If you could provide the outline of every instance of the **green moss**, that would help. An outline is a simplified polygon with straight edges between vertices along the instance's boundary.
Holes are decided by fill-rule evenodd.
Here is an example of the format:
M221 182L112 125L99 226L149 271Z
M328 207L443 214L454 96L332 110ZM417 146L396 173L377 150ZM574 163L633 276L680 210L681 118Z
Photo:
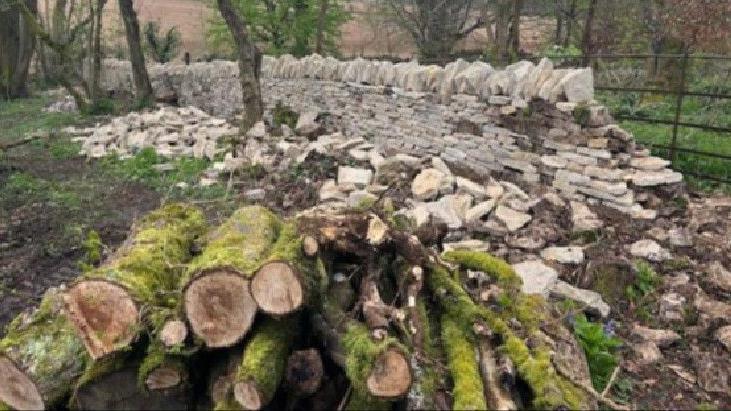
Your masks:
M172 203L152 212L143 218L136 226L131 237L131 241L117 251L117 257L96 269L84 274L85 279L104 279L123 285L140 303L163 306L174 306L177 299L171 298L171 293L180 292L180 265L190 259L190 250L194 240L202 234L206 225L204 215L198 208L184 204Z
M78 264L80 269L85 272L90 271L101 262L101 253L103 245L97 231L95 230L90 230L82 244L82 248L84 251L84 256L82 260L80 260Z
M187 270L186 277L190 277L205 269L227 266L235 269L245 276L251 276L260 266L263 259L267 257L280 231L281 224L277 217L270 211L260 206L248 206L238 210L220 226L210 233L203 253L191 261Z
M491 276L503 289L511 291L516 291L520 289L522 282L520 278L508 263L501 259L494 257L487 253L471 251L458 250L444 253L443 258L448 261L456 263L465 268L484 272Z
M354 390L362 394L367 394L366 381L380 355L390 348L396 348L407 354L406 348L395 339L391 337L387 337L380 341L375 341L371 338L370 333L366 326L356 321L349 321L346 327L346 331L343 337L342 343L346 358L346 364L345 371L348 378L353 386Z
M290 317L283 320L277 320L270 318L265 319L254 331L253 335L246 345L241 363L235 375L235 381L247 381L254 382L257 388L263 397L263 404L267 404L272 398L284 374L287 358L291 349L291 345L298 332L296 317Z
M545 302L540 297L524 295L515 289L521 284L511 278L512 269L505 262L483 253L469 252L445 253L445 258L458 263L464 267L489 273L499 282L508 288L503 297L505 301L504 308L499 314L475 303L462 287L457 278L440 266L429 267L427 281L429 288L450 320L469 335L475 322L484 322L494 332L502 336L504 343L500 348L515 364L521 377L530 385L535 397L533 407L538 408L554 408L567 405L571 408L578 408L585 399L583 392L557 374L551 363L548 348L539 345L532 350L507 325L509 318L516 318L522 323L525 329L520 331L528 335L536 334L540 321L547 314Z
M453 394L454 401L453 408L457 410L480 410L487 409L484 394L484 390L476 359L476 349L473 332L466 330L456 322L451 319L449 315L444 315L442 319L442 335L443 345L447 355L448 365L454 383Z
M107 375L123 368L124 367L129 356L129 352L125 351L119 351L95 361L88 363L77 383L77 387L81 387L96 380L102 376ZM73 399L70 403L74 403Z
M507 325L498 315L483 307L476 305L468 294L464 290L456 279L452 277L446 269L440 266L431 266L427 278L427 283L433 295L439 299L441 307L447 312L454 321L458 321L463 327L472 327L476 321L480 321L485 322L495 333L502 334L510 331Z
M573 241L580 241L586 244L591 244L595 243L599 240L600 236L600 232L597 230L585 230L583 231L579 231L571 233L570 239L573 243Z
M425 303L421 299L417 301L416 308L419 317L421 321L421 326L423 330L422 336L423 336L422 342L424 355L430 360L425 361L419 360L419 369L415 370L415 378L411 391L415 393L422 398L421 405L423 409L436 409L435 396L438 389L443 385L438 371L435 366L435 362L441 358L442 354L438 348L433 337L433 333L438 333L438 331L430 319Z
M544 348L531 352L522 340L515 336L509 336L501 348L515 364L519 375L528 383L534 394L533 407L537 409L555 409L565 405L572 409L579 409L585 400L584 393L578 388L557 374L551 363L549 350Z
M362 393L356 390L353 390L345 410L354 411L362 411L366 410L381 411L387 411L392 409L392 405L390 402L376 398L367 394Z
M308 305L316 307L320 304L319 297L325 293L327 289L328 279L324 266L321 260L316 258L315 259L305 256L303 249L302 238L299 234L295 222L286 222L281 225L278 237L272 248L267 260L272 261L280 260L285 261L299 273L306 293L306 301Z
M35 382L47 408L54 406L68 394L75 381L79 378L90 359L82 342L77 336L74 327L61 312L64 303L59 292L50 290L44 297L38 308L28 319L22 315L17 317L8 325L5 336L0 342L0 353L6 355L27 370L29 377Z

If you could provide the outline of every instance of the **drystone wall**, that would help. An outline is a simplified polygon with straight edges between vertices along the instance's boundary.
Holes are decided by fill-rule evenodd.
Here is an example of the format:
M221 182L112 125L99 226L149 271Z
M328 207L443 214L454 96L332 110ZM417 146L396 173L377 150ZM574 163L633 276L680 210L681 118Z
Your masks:
M304 115L300 118L323 124L326 131L365 137L385 152L439 156L452 167L476 179L492 176L527 184L553 186L568 198L604 205L642 219L655 219L657 203L674 195L683 176L667 168L668 163L635 144L633 136L615 124L607 109L593 101L593 81L590 69L555 69L547 58L538 64L523 61L497 71L486 63L457 61L446 66L421 66L414 62L397 64L357 60L342 62L335 59L310 56L300 59L284 56L279 58L265 57L263 67L263 93L269 114L279 102ZM214 62L182 66L152 66L150 72L158 98L198 107L214 115L230 117L236 114L241 100L236 64L231 62ZM131 90L131 75L126 64L111 61L103 84L110 91Z

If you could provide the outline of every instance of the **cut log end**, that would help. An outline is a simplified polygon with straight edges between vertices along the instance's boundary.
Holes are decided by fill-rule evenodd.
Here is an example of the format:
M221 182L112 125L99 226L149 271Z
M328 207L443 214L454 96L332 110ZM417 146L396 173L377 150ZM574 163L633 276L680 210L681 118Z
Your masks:
M380 398L396 398L404 396L409 390L412 382L411 370L408 361L402 352L398 349L389 349L379 357L374 365L373 369L366 382L369 393L374 396Z
M10 409L27 410L37 410L44 409L44 402L36 386L24 372L17 368L15 364L9 359L0 354L0 402L8 405Z
M133 299L124 288L108 281L98 280L84 280L71 287L66 296L66 306L71 319L92 358L97 359L129 345L136 336L139 317L138 309Z
M189 283L185 290L184 297L184 309L194 334L202 339L208 347L217 348L233 346L249 331L258 307L249 290L249 282L233 270L225 269L210 270Z
M276 315L285 315L297 310L302 306L304 299L304 292L300 277L294 269L288 264L284 262L270 262L261 267L254 277L251 284L251 294L261 310L269 314Z
M257 388L255 383L247 381L242 381L234 384L234 399L246 410L259 410L263 405L263 400L262 395Z
M309 257L313 257L317 254L319 249L319 245L317 241L314 237L310 236L304 236L302 244L305 255Z
M186 326L184 322L179 320L171 320L166 322L160 332L160 339L166 347L171 347L182 343L185 339L187 335L188 331Z
M323 366L321 357L318 351L314 349L295 351L290 356L287 363L286 378L287 383L297 395L305 396L312 395L319 389L323 375Z
M167 389L178 386L183 380L183 376L178 368L162 366L157 368L150 372L145 381L147 388L151 390L160 390Z

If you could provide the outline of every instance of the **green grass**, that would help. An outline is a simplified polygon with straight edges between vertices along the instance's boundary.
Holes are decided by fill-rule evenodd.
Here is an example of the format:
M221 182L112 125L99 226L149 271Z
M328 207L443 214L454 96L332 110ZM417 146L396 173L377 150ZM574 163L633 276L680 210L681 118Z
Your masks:
M0 144L6 144L23 138L26 133L32 132L38 130L57 130L67 126L79 123L85 117L76 113L52 113L44 112L43 109L48 102L46 98L39 97L26 99L19 99L8 101L0 101Z
M597 99L610 108L614 115L628 115L652 119L674 120L675 114L676 100L675 96L663 96L630 92L625 93L605 92L597 92ZM681 122L692 123L721 127L731 127L731 100L715 99L688 96L683 99ZM731 156L731 134L679 126L677 136L677 147L705 152ZM731 180L731 159L723 159L678 151L672 168L685 173L693 173ZM671 146L673 129L673 125L655 124L638 121L621 121L619 125L634 134L637 141L652 149L654 155L669 158L669 150L653 147L658 145ZM695 187L701 189L720 189L727 192L731 192L731 184L721 184L687 175L686 179ZM724 90L718 91L714 89L707 90L707 86L697 83L688 87L694 91L730 93Z

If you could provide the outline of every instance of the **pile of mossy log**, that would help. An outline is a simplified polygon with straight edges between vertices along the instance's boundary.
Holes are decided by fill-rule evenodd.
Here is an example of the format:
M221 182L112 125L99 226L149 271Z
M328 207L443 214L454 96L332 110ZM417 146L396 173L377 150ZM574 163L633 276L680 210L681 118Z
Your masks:
M209 230L201 210L187 204L169 204L136 222L127 241L100 266L86 272L66 287L49 291L35 312L16 317L0 341L0 409L82 409L445 409L592 408L597 404L581 382L571 381L554 365L548 328L562 325L552 320L552 308L541 298L520 293L520 280L508 264L485 253L461 251L438 254L407 231L396 229L389 216L379 212L312 210L285 221L258 205L241 208L220 225Z

